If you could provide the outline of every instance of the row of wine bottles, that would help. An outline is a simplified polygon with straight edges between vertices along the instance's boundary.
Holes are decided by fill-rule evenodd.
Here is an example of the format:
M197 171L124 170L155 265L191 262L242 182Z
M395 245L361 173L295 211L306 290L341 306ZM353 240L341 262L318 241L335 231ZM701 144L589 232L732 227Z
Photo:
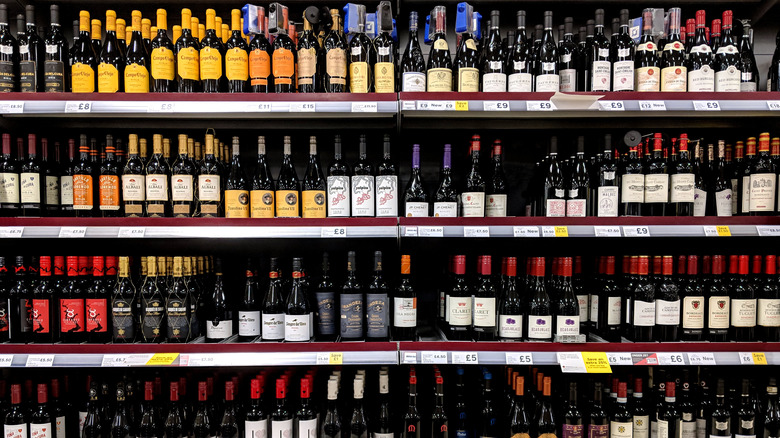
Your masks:
M517 436L582 438L593 435L614 438L685 436L693 438L716 436L770 437L780 429L777 384L774 372L758 372L751 378L739 378L706 370L651 369L596 377L564 376L554 369L421 367L406 369L282 370L265 368L233 374L228 373L187 375L145 372L98 380L87 374L86 391L75 389L76 371L65 376L65 386L59 378L10 375L10 401L2 381L2 417L6 437L13 438L69 436L89 437L225 437L366 438L370 436L416 438L423 436L446 438L450 432L463 437L510 437Z
M187 342L203 335L206 342L251 341L297 342L369 339L377 341L390 339L415 340L417 327L417 297L411 281L410 255L401 256L401 275L396 287L391 287L383 271L383 254L377 250L373 257L373 274L366 283L357 275L356 252L350 251L347 256L346 278L338 288L331 279L328 254L324 255L318 284L313 284L303 268L303 258L292 258L292 282L283 276L278 258L271 258L267 283L259 279L254 261L248 261L243 291L230 291L224 282L221 261L202 257L141 257L136 278L131 274L129 257L43 256L30 260L18 255L12 265L0 257L0 330L0 339L13 342L51 343L160 342ZM6 274L11 268L14 276Z

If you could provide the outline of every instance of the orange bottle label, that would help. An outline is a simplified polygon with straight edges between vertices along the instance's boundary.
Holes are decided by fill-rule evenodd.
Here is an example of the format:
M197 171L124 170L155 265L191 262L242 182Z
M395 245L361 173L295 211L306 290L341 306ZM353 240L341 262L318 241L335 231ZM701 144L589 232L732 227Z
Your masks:
M73 175L73 206L74 210L91 210L94 204L93 197L93 183L92 176L79 174L80 175Z
M250 214L250 197L248 191L240 190L225 190L225 197L226 204L225 213L225 217L230 218L249 218Z
M160 47L152 50L151 59L151 73L153 79L170 80L174 80L174 57L172 51L164 47Z
M72 65L71 69L72 91L75 93L90 93L95 91L95 72L93 68L87 64L77 63Z
M248 52L238 47L233 48L228 50L225 57L226 69L226 76L228 80L233 80L244 81L248 80L249 75L248 70Z
M251 79L251 85L268 85L268 78L271 72L271 61L270 57L266 51L258 49L254 49L249 55L249 72Z
M138 64L131 64L125 67L125 93L149 93L149 74L146 67Z
M326 218L326 195L325 191L310 190L302 191L303 215L304 218Z
M273 61L272 65L274 78L276 84L281 84L292 85L292 80L295 74L294 54L289 50L284 48L277 48L273 53Z
M251 215L252 218L274 218L274 191L256 190L250 191Z
M214 80L222 78L222 56L219 50L209 47L203 47L200 52L200 72L201 80L205 80L210 79Z
M119 177L115 175L100 175L99 181L100 210L119 210L120 206L119 185Z
M199 71L199 53L192 47L180 49L177 56L178 74L182 79L195 80L200 80Z
M299 192L295 190L277 190L275 198L277 199L276 206L276 217L300 217L299 208Z
M114 65L106 63L102 63L98 65L98 92L103 93L115 93L119 91L119 73L117 69Z

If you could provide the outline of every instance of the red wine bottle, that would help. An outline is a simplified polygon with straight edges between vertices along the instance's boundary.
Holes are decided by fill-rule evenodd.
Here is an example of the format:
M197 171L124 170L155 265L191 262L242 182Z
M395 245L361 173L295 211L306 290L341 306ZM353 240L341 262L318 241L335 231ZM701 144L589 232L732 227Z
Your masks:
M733 11L728 10L723 12L722 23L722 34L720 43L714 58L715 82L715 92L739 92L741 87L741 64L737 38L732 32Z

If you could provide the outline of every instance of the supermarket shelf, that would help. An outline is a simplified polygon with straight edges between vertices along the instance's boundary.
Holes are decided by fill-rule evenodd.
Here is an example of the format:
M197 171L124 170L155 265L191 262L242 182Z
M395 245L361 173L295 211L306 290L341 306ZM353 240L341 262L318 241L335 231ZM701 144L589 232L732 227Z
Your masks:
M780 217L670 217L568 218L524 217L490 218L409 218L403 217L399 219L401 237L426 237L430 238L445 237L455 238L462 237L492 238L497 237L516 237L521 238L544 237L703 237L708 236L719 237L780 236Z
M391 238L397 238L397 218L291 219L280 218L268 219L185 218L0 218L0 238L192 238Z

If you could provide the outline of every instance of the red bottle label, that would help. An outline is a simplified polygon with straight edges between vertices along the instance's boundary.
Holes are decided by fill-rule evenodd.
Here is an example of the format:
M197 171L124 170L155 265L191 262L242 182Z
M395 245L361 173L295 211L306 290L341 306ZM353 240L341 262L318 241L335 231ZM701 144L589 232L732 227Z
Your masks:
M97 332L101 333L107 331L107 325L106 321L107 313L107 299L86 299L86 328L88 332Z
M65 333L70 332L84 332L84 300L80 299L60 299L60 322L61 332Z
M49 321L50 301L47 299L33 299L32 304L33 308L32 313L33 333L37 333L46 334L50 333L50 319Z

